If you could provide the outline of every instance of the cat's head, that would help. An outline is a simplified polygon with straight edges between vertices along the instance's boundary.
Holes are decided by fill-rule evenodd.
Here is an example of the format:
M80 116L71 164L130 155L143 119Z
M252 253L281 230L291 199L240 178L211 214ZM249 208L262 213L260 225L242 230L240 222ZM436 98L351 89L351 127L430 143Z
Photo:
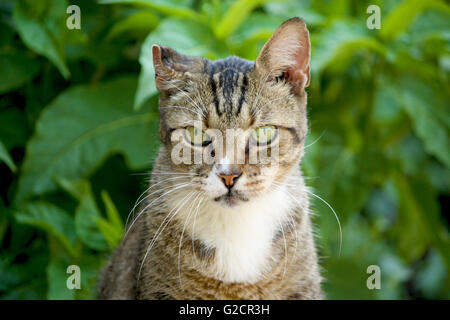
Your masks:
M182 173L192 181L192 187L203 192L209 200L226 207L232 207L262 196L281 183L298 164L303 152L303 144L307 130L306 117L306 88L309 84L310 39L305 23L300 18L293 18L283 23L265 44L255 62L235 57L214 61L202 58L185 56L168 47L153 45L153 59L156 76L156 85L160 92L159 105L161 118L160 129L161 139L165 146L170 171Z

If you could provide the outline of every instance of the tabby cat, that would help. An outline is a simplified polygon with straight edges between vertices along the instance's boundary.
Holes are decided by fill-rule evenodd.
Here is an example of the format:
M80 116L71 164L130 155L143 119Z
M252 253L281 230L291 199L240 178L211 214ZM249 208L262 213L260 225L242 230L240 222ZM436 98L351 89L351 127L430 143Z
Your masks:
M308 194L299 166L303 154L307 125L306 111L307 95L305 90L310 80L310 45L309 34L305 24L300 18L293 18L283 23L265 44L255 62L234 57L213 61L203 58L185 56L168 47L154 45L152 50L156 85L160 93L159 101L161 146L151 174L150 185L141 203L140 209L130 224L120 246L112 256L100 279L98 298L103 299L322 299L321 280L310 217ZM226 132L229 128L237 130L237 140L244 141L241 161L237 161L231 151L236 149ZM188 154L188 160L199 154L208 155L213 161L178 161L180 151ZM249 154L272 156L276 152L276 161L249 161ZM207 130L222 133L223 139L215 138Z

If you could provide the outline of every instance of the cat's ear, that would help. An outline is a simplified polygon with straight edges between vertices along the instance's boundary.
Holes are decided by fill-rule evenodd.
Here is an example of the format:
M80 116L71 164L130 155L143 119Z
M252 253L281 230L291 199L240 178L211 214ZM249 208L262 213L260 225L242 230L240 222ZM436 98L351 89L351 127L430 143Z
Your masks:
M280 77L285 79L292 87L294 93L298 93L303 89L309 85L310 79L310 43L309 34L306 25L302 19L296 17L286 21L280 26L277 29L271 37L265 44L261 50L256 62L255 67L263 77L274 78Z
M198 58L185 56L170 48L154 44L152 47L153 62L155 71L155 77L156 87L161 91L171 88L170 81L181 77L188 71L195 71Z

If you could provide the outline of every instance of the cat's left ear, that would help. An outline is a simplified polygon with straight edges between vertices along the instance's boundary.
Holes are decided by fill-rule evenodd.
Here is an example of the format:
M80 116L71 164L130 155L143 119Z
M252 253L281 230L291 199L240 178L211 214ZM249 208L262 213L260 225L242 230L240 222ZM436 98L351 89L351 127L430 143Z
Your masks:
M263 77L273 78L280 77L285 79L292 87L293 92L298 94L309 85L310 79L310 54L311 48L309 34L306 25L302 19L295 17L286 21L280 26L277 29L261 50L259 55L255 63L255 67Z
M199 58L186 56L179 53L173 49L168 47L157 45L156 44L152 46L153 63L155 71L155 79L156 85L159 91L164 91L171 88L170 81L183 76L187 71L196 72L199 67Z

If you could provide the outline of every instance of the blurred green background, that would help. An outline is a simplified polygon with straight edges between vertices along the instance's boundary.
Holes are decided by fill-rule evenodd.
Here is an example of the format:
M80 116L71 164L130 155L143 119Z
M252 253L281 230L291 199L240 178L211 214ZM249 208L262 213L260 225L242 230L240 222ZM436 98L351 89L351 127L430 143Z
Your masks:
M331 208L317 199L312 199L326 295L330 299L450 299L449 197L450 187L450 149L449 136L450 6L442 1L356 0L314 1L122 0L91 1L39 0L2 1L0 9L0 299L90 299L95 297L95 284L100 268L120 239L126 217L146 185L146 177L159 144L157 102L150 47L154 43L168 45L188 55L199 55L214 59L234 55L253 60L263 44L280 23L293 16L303 17L309 27L312 44L312 80L309 90L309 135L302 167L308 185L334 208L342 223L343 245L339 256L339 229ZM81 7L81 31L66 28L67 8L71 3ZM81 290L68 290L66 267L72 263L81 267ZM381 267L381 290L370 290L366 287L367 267L374 264ZM366 9L373 3L381 8L381 30L368 30Z

